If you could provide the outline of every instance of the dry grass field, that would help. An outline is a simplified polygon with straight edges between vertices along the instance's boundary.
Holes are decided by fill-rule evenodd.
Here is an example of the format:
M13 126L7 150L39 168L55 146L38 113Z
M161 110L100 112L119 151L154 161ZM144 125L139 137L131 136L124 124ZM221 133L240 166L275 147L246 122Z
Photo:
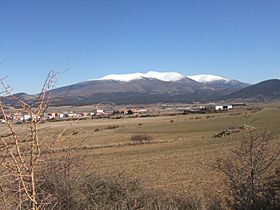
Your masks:
M147 187L152 189L181 194L189 193L201 196L206 193L210 194L214 193L219 196L223 195L222 177L212 169L212 165L215 163L216 159L227 155L230 150L239 144L241 139L246 135L246 132L236 133L224 138L214 138L213 136L218 132L224 129L243 125L250 122L257 130L266 129L280 129L280 103L275 103L271 104L258 104L264 108L256 112L235 110L227 112L210 114L166 116L138 118L114 119L92 119L77 121L51 122L44 123L40 125L41 135L51 139L55 138L65 130L64 136L67 138L59 147L66 147L77 143L84 140L79 146L82 152L86 157L84 164L87 171L94 171L100 174L109 175L120 173L124 173L129 176L142 179ZM149 144L129 145L130 137L136 134L147 134L153 137L153 141ZM24 130L26 125L16 125L16 129ZM71 152L75 153L77 151L73 150Z

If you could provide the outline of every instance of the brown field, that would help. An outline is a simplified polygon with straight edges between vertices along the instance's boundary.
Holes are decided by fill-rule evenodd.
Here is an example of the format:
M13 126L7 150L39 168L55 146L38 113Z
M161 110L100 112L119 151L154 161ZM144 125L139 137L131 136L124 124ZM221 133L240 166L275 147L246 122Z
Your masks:
M136 177L142 179L148 188L182 194L187 193L195 194L200 196L204 193L214 193L222 196L224 187L221 183L222 177L211 168L216 159L227 155L230 150L239 144L246 132L242 132L223 138L213 138L213 135L224 129L245 124L251 122L258 130L267 129L280 129L280 103L272 103L268 104L258 104L258 106L263 106L262 110L256 112L246 111L250 117L246 117L245 110L235 110L223 113L192 115L162 116L155 117L120 119L92 119L77 121L51 122L44 123L40 125L41 135L50 139L56 139L60 133L65 130L63 135L66 139L59 146L64 148L70 145L77 145L80 149L87 157L85 162L86 170L108 175L119 173L124 173L132 177ZM136 134L147 134L153 137L153 141L149 144L131 145L128 144L131 136ZM20 130L24 130L26 125L16 125L16 129ZM70 151L75 153L75 150Z

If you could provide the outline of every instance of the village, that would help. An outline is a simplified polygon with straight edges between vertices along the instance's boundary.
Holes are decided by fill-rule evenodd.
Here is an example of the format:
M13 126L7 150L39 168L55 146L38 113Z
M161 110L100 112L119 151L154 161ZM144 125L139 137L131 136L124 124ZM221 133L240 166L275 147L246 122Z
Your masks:
M151 117L163 115L191 114L203 114L217 112L222 112L231 110L235 107L249 106L244 103L237 103L235 104L207 104L203 105L195 104L190 105L178 104L170 104L150 105L138 107L133 106L121 107L117 107L106 105L101 106L102 108L96 105L95 108L90 111L74 111L68 108L67 107L67 111L49 111L44 113L40 118L41 121L61 121L65 120L86 119L92 119L105 118L116 119L134 117ZM15 124L27 122L36 117L37 116L32 116L28 113L19 111L18 110L10 111L8 109L6 117ZM0 116L0 123L5 123L4 115Z

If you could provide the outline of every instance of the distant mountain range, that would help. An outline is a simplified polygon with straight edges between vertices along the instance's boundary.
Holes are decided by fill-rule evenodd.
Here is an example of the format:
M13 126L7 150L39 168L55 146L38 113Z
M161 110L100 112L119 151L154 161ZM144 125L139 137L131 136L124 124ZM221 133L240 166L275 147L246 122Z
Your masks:
M203 102L219 100L242 99L250 98L250 100L254 99L266 98L274 99L280 96L279 80L270 80L254 85L252 85L235 80L227 79L219 76L211 75L205 75L185 76L175 72L159 72L151 71L146 73L120 74L112 74L101 78L78 83L52 90L52 105L58 106L63 105L87 105L99 103L126 104L142 104L157 103L161 102L166 103L184 103ZM17 96L30 102L36 100L36 96L28 95L20 92ZM14 103L11 101L5 101L8 103Z
M250 85L248 84L211 75L199 75L195 78L187 77L175 72L159 72L151 71L146 73L120 74L116 74L108 75L99 79L95 79L56 89L52 91L54 98L63 98L63 105L70 105L74 104L79 105L98 103L132 104L142 104L164 102L187 102L206 101L213 98L217 98L241 89Z

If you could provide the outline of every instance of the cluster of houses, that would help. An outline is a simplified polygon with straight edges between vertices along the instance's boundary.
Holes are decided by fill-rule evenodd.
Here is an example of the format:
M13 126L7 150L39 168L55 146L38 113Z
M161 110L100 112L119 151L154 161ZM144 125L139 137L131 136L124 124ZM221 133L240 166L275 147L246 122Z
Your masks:
M28 113L22 112L13 112L15 113L6 114L6 118L15 122L24 122L30 120L31 118L35 119L36 117L37 116L32 116ZM3 115L0 115L0 121L1 123L5 122L5 119Z
M145 115L148 111L147 109L143 108L138 109L130 107L122 108L115 110L112 108L108 108L107 110L99 109L96 105L96 109L90 112L52 112L44 113L44 115L40 117L43 120L56 120L84 118L99 118L115 116L119 117L120 116L141 116ZM163 112L160 111L156 113L181 113L185 114L198 113L205 113L223 111L227 111L239 106L246 106L246 104L241 103L239 104L218 104L196 105L191 105L187 106L181 105L163 105L159 108L158 106L157 110L162 110ZM6 116L14 122L25 122L35 118L35 116L31 116L29 113L19 112L15 112ZM0 115L0 122L5 122L4 117ZM155 112L155 110L149 110L149 113Z
M127 115L142 114L147 112L147 110L145 109L132 109L126 108L118 110L106 110L98 109L98 108L90 112L72 112L74 111L68 112L47 112L43 114L43 116L39 117L43 120L57 120L61 119L61 120L65 119L69 119L74 118L72 119L79 118L87 118L93 117L91 118L109 117L115 115ZM16 112L8 114L7 113L6 117L14 122L26 122L32 120L30 119L35 119L36 116L32 116L28 113L22 112ZM5 122L4 118L5 117L0 115L0 122Z

